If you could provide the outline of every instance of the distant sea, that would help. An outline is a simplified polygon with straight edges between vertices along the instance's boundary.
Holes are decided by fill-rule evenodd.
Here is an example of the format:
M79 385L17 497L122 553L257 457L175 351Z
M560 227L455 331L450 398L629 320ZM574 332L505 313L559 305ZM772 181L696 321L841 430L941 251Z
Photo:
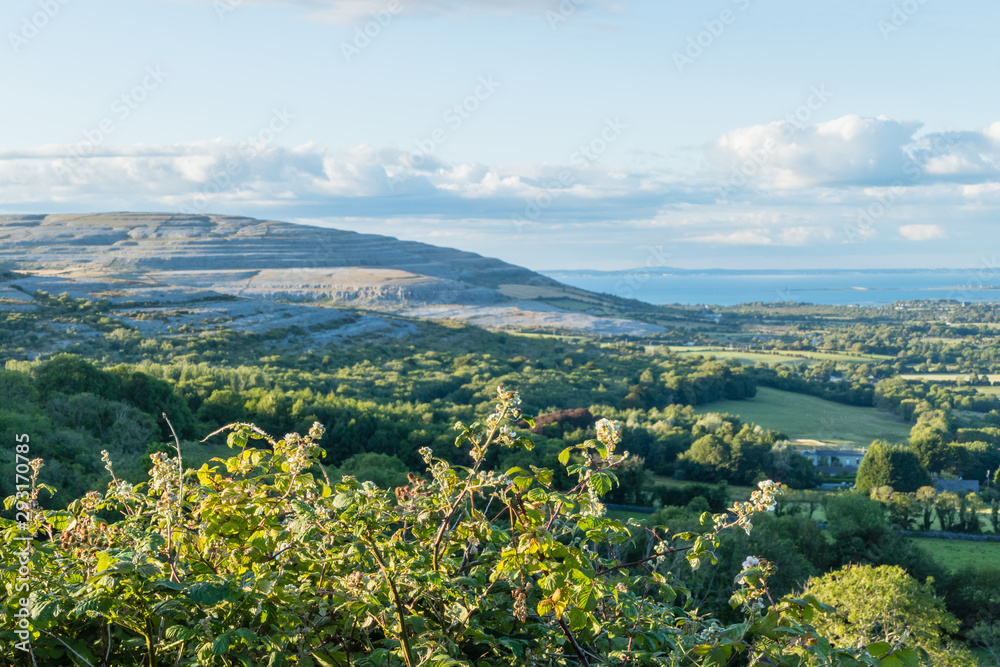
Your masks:
M542 271L543 274L566 284L593 291L646 301L653 304L714 305L724 306L755 302L800 302L829 305L880 305L900 301L927 299L948 299L967 302L1000 302L1000 274L995 270L885 270L749 271L709 270L701 271L657 268L607 272L593 271Z

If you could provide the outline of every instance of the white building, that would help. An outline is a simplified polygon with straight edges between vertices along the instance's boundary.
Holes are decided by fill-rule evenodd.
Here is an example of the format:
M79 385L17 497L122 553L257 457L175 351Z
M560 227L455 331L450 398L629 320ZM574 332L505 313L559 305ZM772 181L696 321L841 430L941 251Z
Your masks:
M818 468L841 468L857 470L866 453L867 449L824 449L822 450L813 450L801 451L800 453L810 459L814 466Z

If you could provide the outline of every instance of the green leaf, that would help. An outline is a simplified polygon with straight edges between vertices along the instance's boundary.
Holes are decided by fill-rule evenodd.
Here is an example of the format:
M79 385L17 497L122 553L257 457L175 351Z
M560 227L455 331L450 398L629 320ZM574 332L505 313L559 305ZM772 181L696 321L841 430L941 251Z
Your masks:
M589 615L581 609L574 607L568 611L569 625L570 629L575 632L581 631L589 626L590 622Z
M591 478L595 490L599 495L603 495L611 491L612 489L614 477L609 473L596 473Z
M72 517L69 512L51 512L46 515L46 521L52 526L54 530L61 531L66 529Z
M225 599L227 590L223 587L209 582L202 582L192 586L189 590L188 596L191 600L200 605L213 606Z
M223 655L228 653L231 643L231 639L229 633L227 632L216 638L216 639L212 645L212 651L214 655Z
M885 656L881 661L882 667L904 667L904 664L896 654Z
M168 627L165 632L165 636L169 641L177 640L188 641L196 636L196 632L190 628L184 625L179 624Z
M311 655L320 666L321 667L340 667L348 663L349 656L346 652L334 651L328 655L324 653L314 652Z
M524 642L512 639L504 638L499 639L499 643L511 650L515 657L520 657L524 654L525 646Z
M533 465L532 464L531 469L535 474L538 481L542 484L547 486L552 482L553 473L550 469L540 468Z
M99 578L113 568L117 560L106 552L101 552L98 556L97 565L96 563L94 579Z
M540 487L536 487L527 493L525 499L531 502L545 502L549 500L549 493L544 489Z
M310 505L303 501L299 499L294 499L292 503L298 511L299 513L312 518L316 518L316 512Z
M573 448L572 446L566 448L559 453L558 458L559 463L564 466L568 464L570 456L571 451Z
M252 644L257 641L258 638L255 632L247 628L239 628L234 631L234 634L241 638L248 644Z
M868 653L874 657L880 659L887 655L892 649L891 643L883 642L875 642L867 646Z
M518 490L523 493L531 484L534 480L534 478L527 476L518 476L511 479L512 483L517 486Z
M213 646L211 643L204 643L197 649L197 656L201 664L211 664L214 657Z

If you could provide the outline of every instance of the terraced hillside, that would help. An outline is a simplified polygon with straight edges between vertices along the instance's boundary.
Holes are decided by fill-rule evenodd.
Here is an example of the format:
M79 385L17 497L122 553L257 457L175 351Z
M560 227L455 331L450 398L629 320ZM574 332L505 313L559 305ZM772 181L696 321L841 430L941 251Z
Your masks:
M320 325L325 317L314 310L317 305L359 308L408 317L462 320L494 328L529 327L638 335L654 332L659 327L614 317L621 309L613 299L568 286L524 268L472 253L388 237L298 224L213 215L195 216L146 213L111 213L107 214L0 216L0 266L30 276L31 285L23 281L6 286L9 307L27 307L14 292L27 296L38 290L161 309L164 299L179 313L172 324L203 326L206 321L245 320L246 326L256 326L250 315L263 315L263 326L276 318ZM222 296L238 298L240 304L217 301ZM206 298L213 303L206 311Z

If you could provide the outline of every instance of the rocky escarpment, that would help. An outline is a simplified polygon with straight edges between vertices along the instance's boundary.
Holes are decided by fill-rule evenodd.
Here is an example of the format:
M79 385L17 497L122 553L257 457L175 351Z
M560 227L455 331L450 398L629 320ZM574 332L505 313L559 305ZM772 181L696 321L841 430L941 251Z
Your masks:
M489 288L507 284L556 286L560 283L532 271L473 253L387 237L319 227L237 217L123 213L117 214L26 216L0 216L0 259L15 263L23 270L71 269L91 271L109 269L118 272L171 272L251 270L287 271L293 269L340 268L372 269L381 268Z
M519 266L468 252L382 236L313 226L226 216L141 213L105 213L101 214L0 216L0 266L48 280L52 289L101 299L110 294L117 303L145 302L161 293L200 302L207 293L271 304L354 307L419 318L464 320L489 328L526 327L637 335L658 331L660 327L602 315L617 314L609 298L573 288ZM215 305L233 314L233 325L249 316L235 305ZM203 317L219 318L214 310Z

